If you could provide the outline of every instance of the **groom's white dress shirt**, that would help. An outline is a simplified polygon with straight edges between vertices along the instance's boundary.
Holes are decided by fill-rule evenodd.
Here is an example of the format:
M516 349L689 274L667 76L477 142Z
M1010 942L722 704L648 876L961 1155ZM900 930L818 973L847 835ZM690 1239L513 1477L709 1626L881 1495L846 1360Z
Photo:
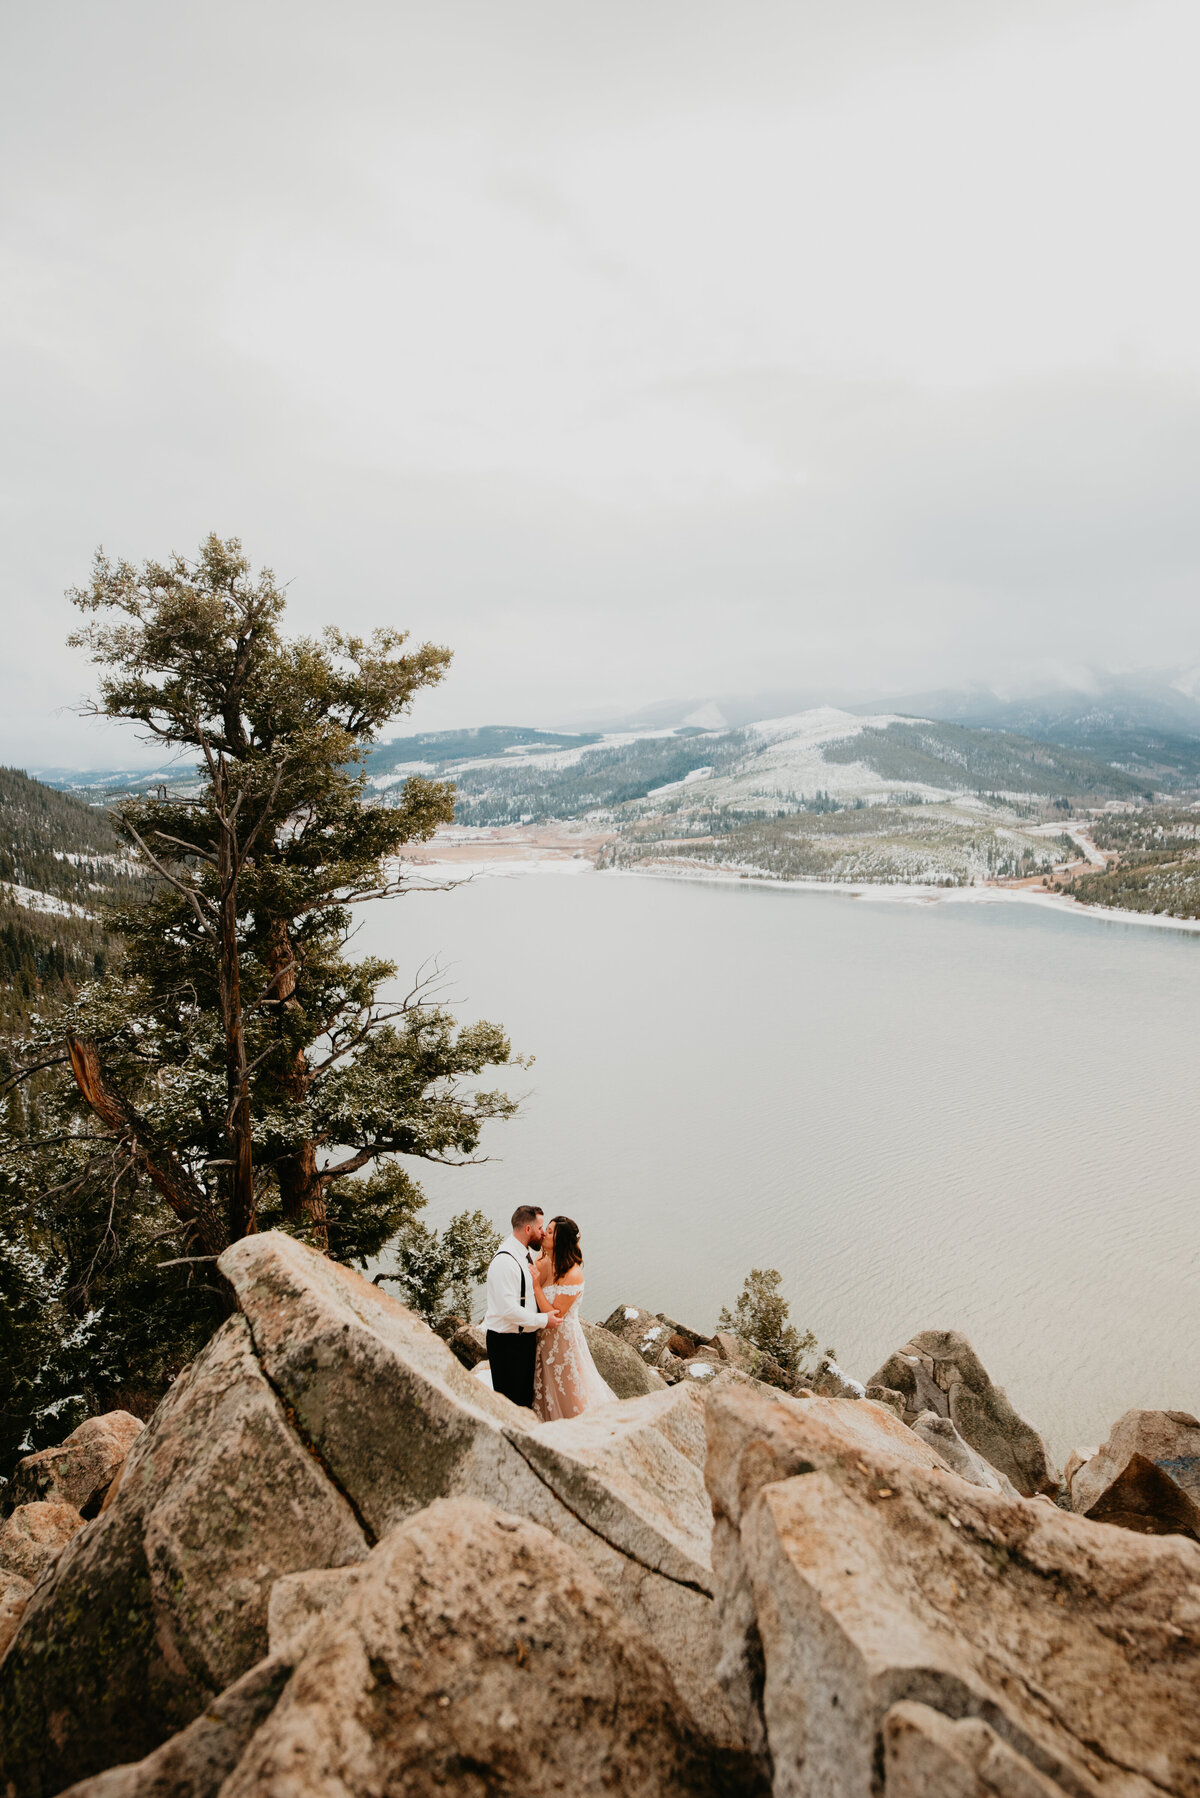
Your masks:
M531 1254L529 1250L511 1235L502 1245L490 1264L486 1288L487 1308L483 1326L485 1330L500 1333L516 1333L520 1330L535 1330L546 1326L548 1314L539 1311L534 1294ZM522 1268L525 1276L525 1305L521 1304L521 1284Z

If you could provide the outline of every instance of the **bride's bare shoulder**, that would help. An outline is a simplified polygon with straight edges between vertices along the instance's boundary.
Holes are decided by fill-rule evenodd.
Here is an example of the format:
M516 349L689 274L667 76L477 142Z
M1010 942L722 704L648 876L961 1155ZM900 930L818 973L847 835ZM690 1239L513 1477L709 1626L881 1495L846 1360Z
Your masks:
M583 1283L584 1277L584 1268L580 1262L568 1270L559 1283L563 1285L578 1285Z

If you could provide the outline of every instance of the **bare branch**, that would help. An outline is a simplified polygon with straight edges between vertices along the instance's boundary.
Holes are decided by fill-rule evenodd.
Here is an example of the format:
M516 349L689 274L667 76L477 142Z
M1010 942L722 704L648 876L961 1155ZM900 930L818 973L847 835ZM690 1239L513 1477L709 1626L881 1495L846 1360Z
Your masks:
M155 856L133 824L125 817L123 822L163 879L189 900L198 922L206 934L215 941L216 933L214 926L204 916L194 889L170 874L160 860Z
M50 1067L63 1065L69 1060L65 1052L47 1058L24 1067L0 1084L0 1096L7 1094L33 1075Z
M242 848L237 864L238 872L244 866L255 841L263 826L273 809L282 782L284 769L290 757L286 753L280 757L271 791L260 812L259 817ZM239 793L239 805L242 799Z
M183 850L188 854L197 856L215 865L217 860L216 853L185 842L157 829L153 833L157 839L175 846Z

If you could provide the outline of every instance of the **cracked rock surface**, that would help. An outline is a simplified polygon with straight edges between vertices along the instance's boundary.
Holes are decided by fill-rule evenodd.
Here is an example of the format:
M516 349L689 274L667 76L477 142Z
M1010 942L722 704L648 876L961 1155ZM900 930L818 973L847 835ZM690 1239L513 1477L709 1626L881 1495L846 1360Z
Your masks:
M1004 1391L993 1383L967 1338L958 1332L932 1330L918 1333L884 1363L866 1384L900 1393L904 1401L903 1421L910 1425L926 1410L949 1420L963 1440L1026 1497L1042 1492L1053 1496L1060 1487L1041 1436L1015 1410Z
M235 1316L220 1328L173 1388L131 1450L113 1504L72 1536L53 1570L36 1586L0 1671L0 1792L9 1781L22 1798L50 1798L72 1782L117 1762L138 1759L191 1719L267 1653L267 1600L275 1579L293 1570L358 1561L369 1547L351 1509L297 1436L253 1354L247 1322Z
M375 1798L376 1794L482 1793L530 1798L566 1791L588 1796L620 1791L632 1798L708 1798L709 1793L754 1791L744 1780L731 1786L691 1718L660 1655L640 1632L630 1629L601 1584L573 1551L538 1526L475 1500L439 1501L389 1534L349 1583L341 1605L324 1613L283 1696L222 1789L222 1798Z
M867 1798L883 1789L889 1798L980 1798L1064 1792L1094 1798L1149 1798L1165 1792L1193 1798L1200 1792L1200 1746L1195 1704L1200 1687L1200 1545L1180 1537L1138 1537L1061 1512L1043 1501L1009 1496L964 1483L884 1408L817 1398L805 1402L726 1390L714 1394L708 1406L708 1478L717 1524L714 1555L726 1634L723 1673L762 1716L761 1755L772 1768L776 1798ZM903 1700L936 1715L923 1719L887 1717ZM945 1721L985 1723L988 1729L947 1733Z
M709 1548L711 1517L703 1480L703 1429L699 1393L661 1389L597 1409L580 1418L545 1425L482 1385L419 1318L356 1273L277 1233L265 1233L236 1243L220 1260L245 1315L263 1368L300 1432L376 1539L440 1497L477 1496L536 1522L578 1551L626 1615L658 1645L683 1693L718 1742L737 1744L733 1720L715 1676L717 1643Z

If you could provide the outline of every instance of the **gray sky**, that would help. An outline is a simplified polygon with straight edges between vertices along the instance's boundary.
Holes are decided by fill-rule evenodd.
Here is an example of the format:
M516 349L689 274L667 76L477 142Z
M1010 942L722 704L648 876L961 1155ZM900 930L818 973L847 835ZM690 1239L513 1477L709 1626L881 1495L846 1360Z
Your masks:
M668 695L787 687L897 690L976 678L1011 685L1117 667L1200 663L1200 258L1194 225L1200 11L1193 0L722 0L381 0L381 4L193 0L8 0L0 43L3 431L3 759L23 764L131 762L135 745L60 711L89 687L89 665L61 647L71 620L61 590L85 577L95 545L139 559L230 533L292 583L294 625L401 623L456 648L452 677L414 723L553 722Z

